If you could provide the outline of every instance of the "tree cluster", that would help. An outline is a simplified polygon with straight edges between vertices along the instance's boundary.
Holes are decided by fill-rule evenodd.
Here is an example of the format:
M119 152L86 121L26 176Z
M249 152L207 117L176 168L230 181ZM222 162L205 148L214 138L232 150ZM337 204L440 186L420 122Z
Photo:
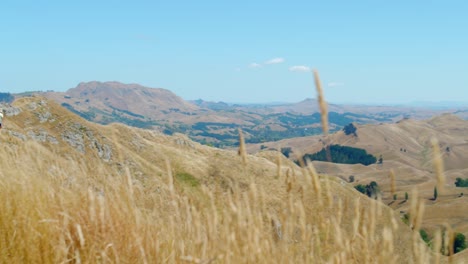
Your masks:
M376 163L377 159L376 157L372 155L367 153L366 150L362 149L345 146L335 145L331 145L329 148L331 158L331 162L337 163L348 164L359 164L368 165ZM305 163L307 160L329 161L327 157L327 150L328 149L324 148L317 153L311 154L306 154L303 158Z
M464 234L460 233L454 233L453 248L452 248L447 251L446 248L442 248L441 253L445 255L449 255L451 252L452 250L453 254L455 254L464 250L467 248L466 238ZM445 238L445 231L442 237L443 241ZM444 243L446 242L442 241L444 245Z
M377 197L380 193L380 189L378 185L375 181L372 181L370 184L366 185L359 184L355 186L355 189L371 198L377 198Z
M468 179L456 178L455 185L457 187L468 187Z

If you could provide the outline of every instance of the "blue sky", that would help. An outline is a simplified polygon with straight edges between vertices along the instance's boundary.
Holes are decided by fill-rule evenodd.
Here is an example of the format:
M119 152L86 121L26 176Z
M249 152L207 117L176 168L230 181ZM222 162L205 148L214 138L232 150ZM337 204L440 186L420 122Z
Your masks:
M332 1L156 1L43 1L1 0L0 8L0 91L17 92L32 90L50 90L63 91L85 81L119 81L169 89L184 98L234 102L292 102L315 97L312 75L309 69L318 69L325 87L325 97L332 102L371 103L404 103L414 101L468 101L468 1Z

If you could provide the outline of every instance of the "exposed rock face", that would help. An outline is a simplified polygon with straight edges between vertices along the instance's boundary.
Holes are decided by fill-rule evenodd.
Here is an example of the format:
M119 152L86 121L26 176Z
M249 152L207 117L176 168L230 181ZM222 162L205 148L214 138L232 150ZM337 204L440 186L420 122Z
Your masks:
M53 122L55 120L51 119L52 115L50 112L41 112L43 113L38 113L38 116L41 124L42 123L49 121Z
M110 161L112 154L112 150L110 146L106 144L101 144L94 136L93 132L89 130L87 132L86 130L86 135L90 142L89 146L92 148L96 149L99 157L103 159L103 160L107 162Z
M38 118L40 123L43 123L48 121L51 122L55 121L52 114L49 111L46 100L41 100L38 102L30 102L27 106L29 110L33 111Z
M185 147L194 148L194 143L185 135L178 133L177 133L173 136L175 136L174 141L175 144L179 146Z
M0 103L0 109L3 109L5 111L5 115L9 117L10 116L15 116L22 112L20 108L18 108L14 107L8 104Z
M100 144L96 142L95 145L97 149L99 157L103 159L104 161L109 162L112 156L112 150L110 146L105 144L101 145Z
M34 140L38 141L39 142L49 142L53 144L57 144L59 143L57 139L54 137L48 134L46 130L41 129L38 133L34 133L36 132L30 130L30 131L27 132L27 135Z
M71 129L67 130L62 133L62 139L73 147L78 151L85 154L86 149L86 145L93 150L97 151L98 156L107 162L111 160L112 154L112 149L109 144L102 143L95 137L93 132L86 127L79 123L75 123L70 126ZM105 141L105 138L101 136L101 141ZM84 144L86 140L89 144Z
M25 141L27 137L23 134L15 131L9 130L8 129L8 134L12 136L16 137L24 141L24 139Z
M84 138L82 133L74 131L64 131L61 136L62 136L62 140L63 140L69 144L78 151L82 153L86 153L85 152Z

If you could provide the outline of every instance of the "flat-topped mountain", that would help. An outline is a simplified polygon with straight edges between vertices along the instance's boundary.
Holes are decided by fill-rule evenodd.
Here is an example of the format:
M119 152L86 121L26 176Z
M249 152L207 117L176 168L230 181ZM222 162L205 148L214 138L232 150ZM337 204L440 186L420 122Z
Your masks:
M48 97L77 112L82 113L85 117L88 116L99 122L114 121L112 117L116 118L120 116L127 119L146 120L159 119L182 115L189 115L193 112L199 110L197 106L189 103L168 90L159 88L150 88L135 84L124 84L117 82L89 82L85 83L81 83L75 88L70 89L63 93L53 92L44 94Z
M177 108L181 111L192 111L199 110L195 106L185 101L170 91L162 88L150 88L135 84L124 84L117 82L94 82L81 83L75 88L70 89L66 92L66 96L88 100L94 100L103 102L118 108L136 112L147 115L152 112L147 109L166 109Z

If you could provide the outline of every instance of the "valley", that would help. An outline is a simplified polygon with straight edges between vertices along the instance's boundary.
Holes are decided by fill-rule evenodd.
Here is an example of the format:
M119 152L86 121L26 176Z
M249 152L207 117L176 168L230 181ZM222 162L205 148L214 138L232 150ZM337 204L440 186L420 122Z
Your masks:
M223 148L237 146L238 142L237 128L242 128L245 134L246 142L252 144L320 134L320 116L317 104L314 99L306 99L297 103L267 104L231 104L220 102L207 102L202 100L186 101L168 90L159 88L150 88L135 84L126 84L115 82L89 82L80 84L76 87L63 92L42 92L36 94L52 99L73 112L90 121L105 124L116 122L136 127L156 130L169 135L176 133L186 134L192 139L201 143ZM330 131L335 132L341 130L344 126L352 122L363 124L370 124L391 123L406 118L416 119L420 120L444 113L452 113L466 118L467 108L457 107L450 109L438 109L398 106L340 105L329 104L329 111Z

